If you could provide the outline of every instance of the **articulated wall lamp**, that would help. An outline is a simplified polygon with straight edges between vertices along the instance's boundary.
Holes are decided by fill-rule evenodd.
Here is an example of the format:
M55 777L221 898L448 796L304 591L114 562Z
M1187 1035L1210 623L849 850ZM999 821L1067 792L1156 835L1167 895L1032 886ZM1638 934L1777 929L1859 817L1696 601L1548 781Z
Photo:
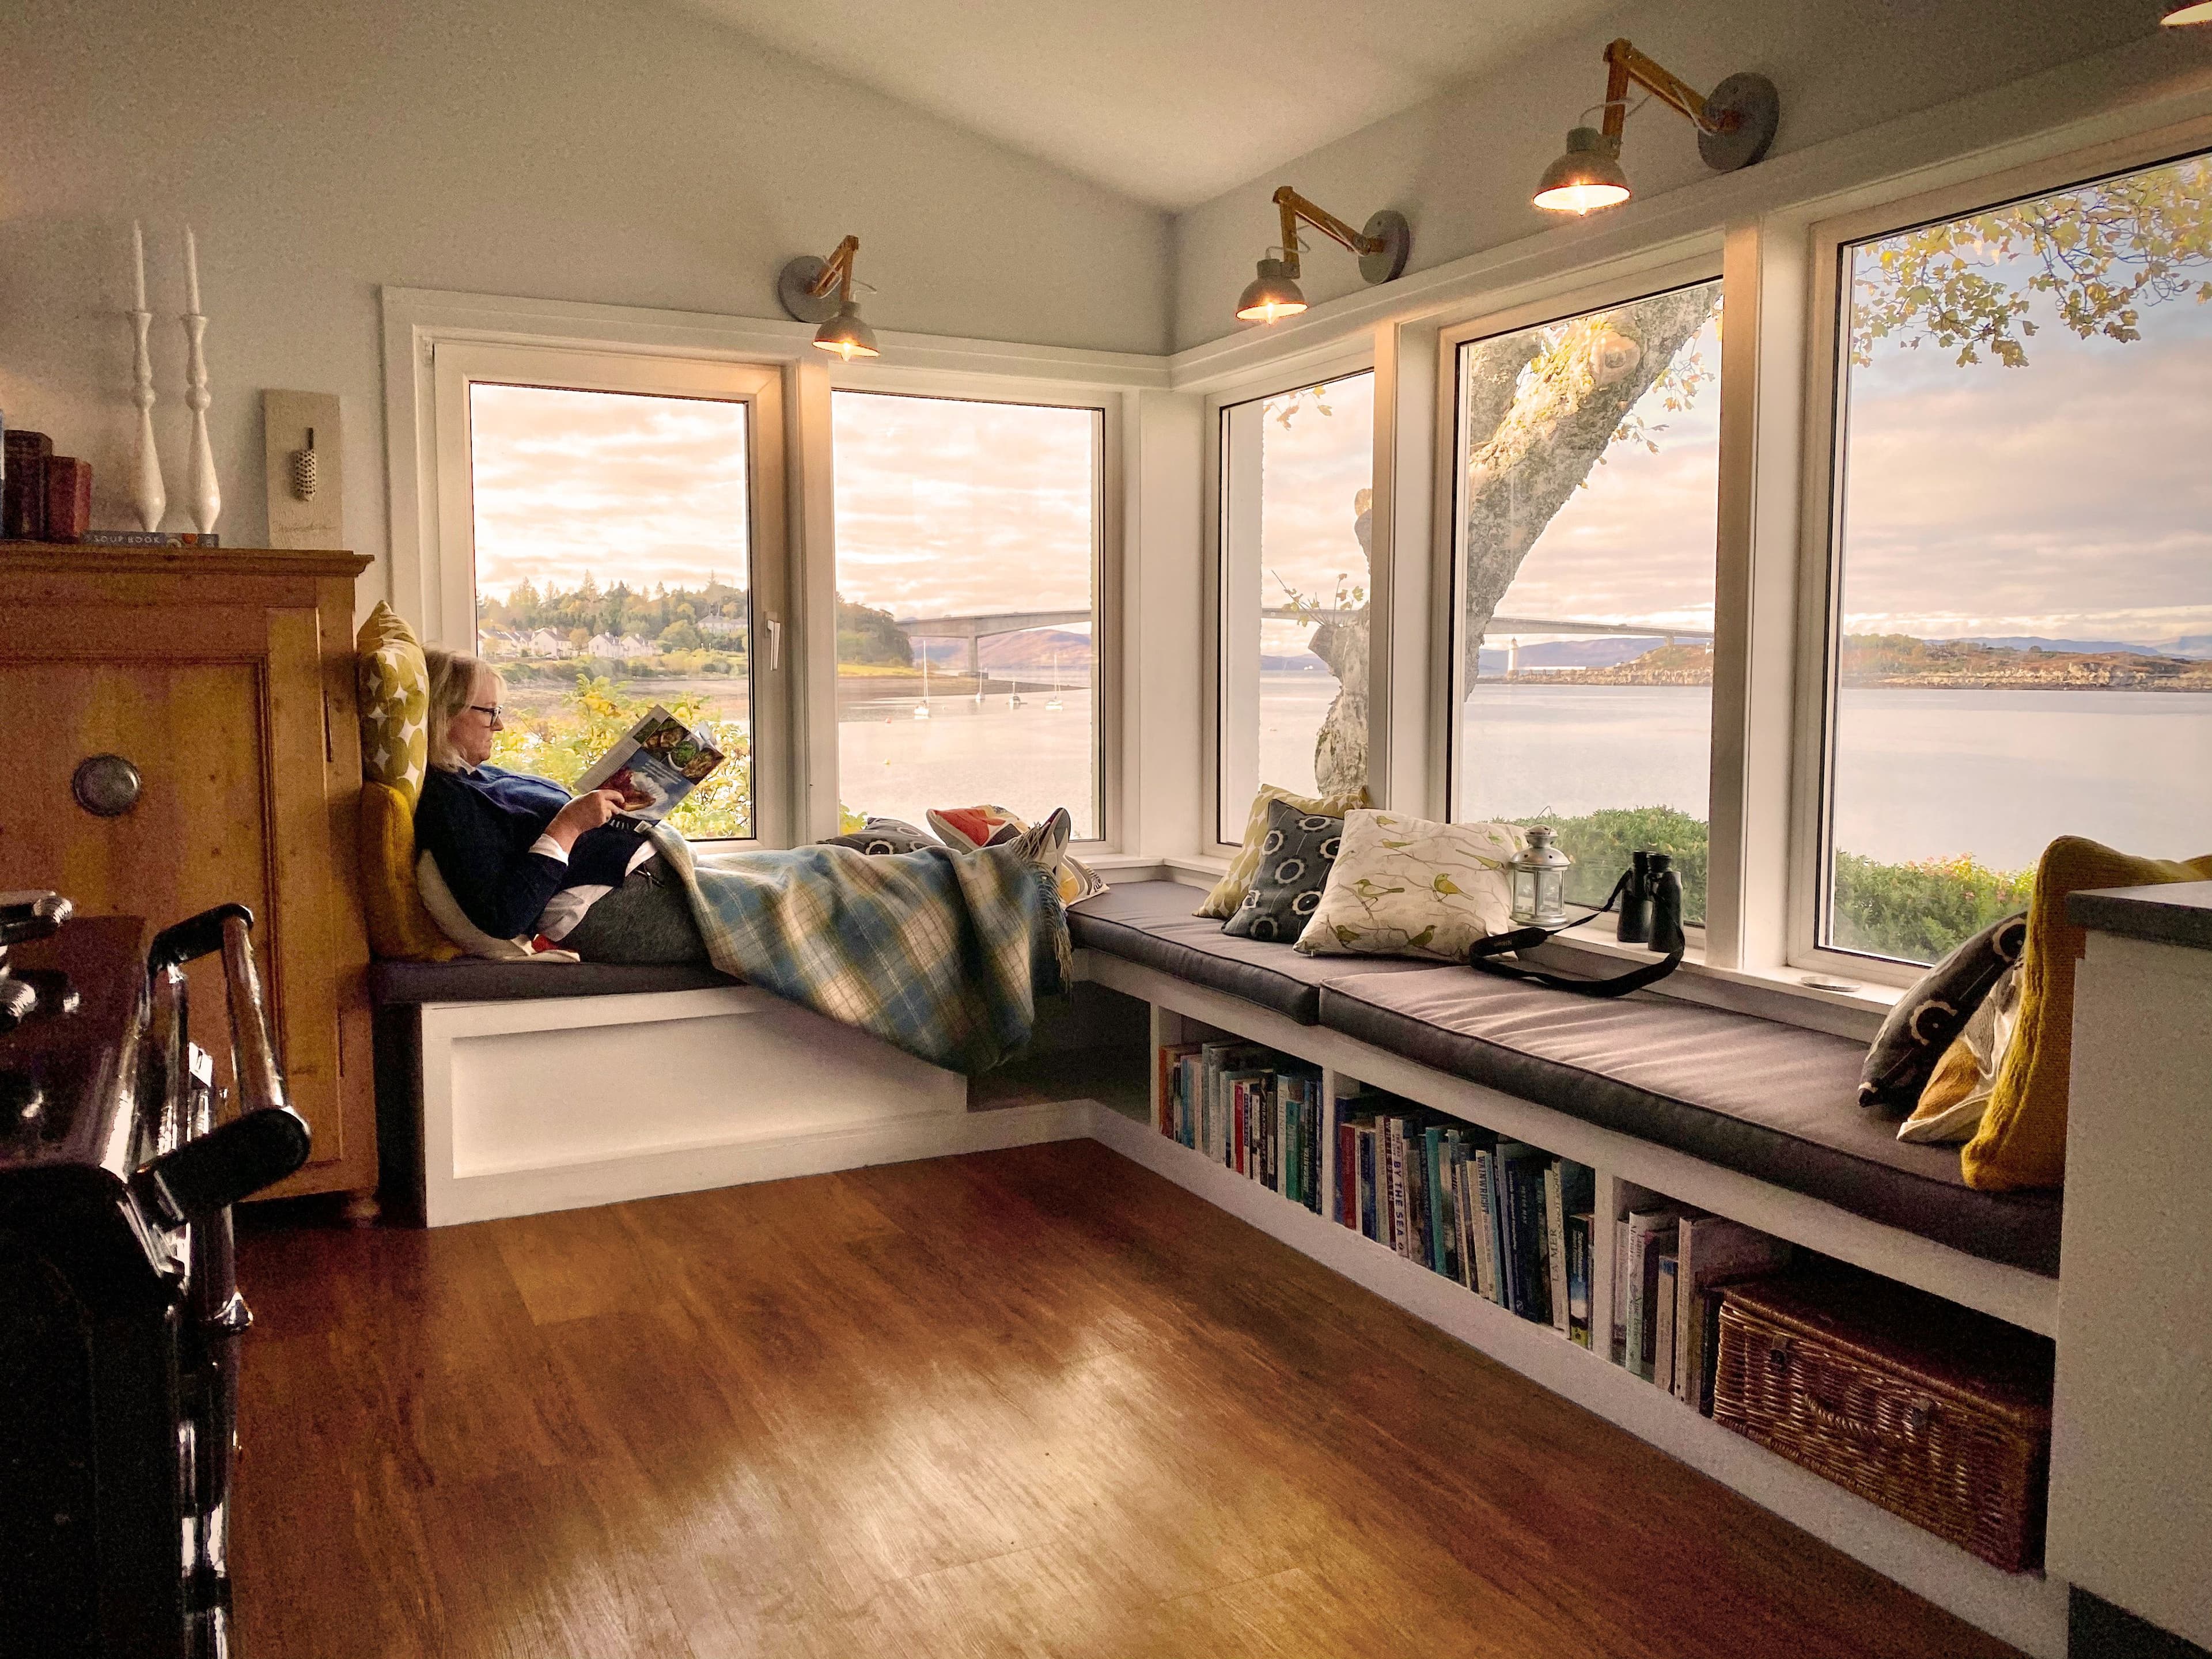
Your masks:
M1756 161L1766 153L1778 125L1778 94L1770 79L1751 72L1732 75L1705 98L1622 39L1616 39L1604 51L1609 70L1601 130L1579 125L1568 134L1565 153L1545 172L1533 200L1538 208L1580 215L1627 201L1632 192L1619 161L1630 83L1633 82L1692 120L1698 127L1700 156L1716 171L1732 171Z
M811 255L796 256L785 265L778 279L778 296L787 313L799 321L821 324L812 344L849 362L857 357L875 357L881 354L872 329L859 317L853 295L853 261L858 247L857 236L847 235L826 261Z
M1301 272L1297 226L1302 220L1358 256L1362 277L1370 284L1389 281L1401 274L1410 252L1410 227L1402 215L1387 209L1375 213L1360 232L1305 199L1291 186L1284 185L1272 198L1279 209L1282 239L1279 258L1264 258L1257 263L1257 275L1241 296L1236 314L1239 320L1271 323L1309 308L1297 281Z

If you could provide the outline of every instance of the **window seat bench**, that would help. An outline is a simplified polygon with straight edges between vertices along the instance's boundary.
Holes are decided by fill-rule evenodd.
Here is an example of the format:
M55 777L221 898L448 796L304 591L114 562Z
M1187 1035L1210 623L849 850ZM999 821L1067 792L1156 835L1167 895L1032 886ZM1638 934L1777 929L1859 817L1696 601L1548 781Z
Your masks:
M1847 1038L1648 993L1616 1000L1583 999L1451 965L1373 957L1302 956L1287 945L1225 936L1217 921L1193 916L1197 890L1167 881L1121 884L1070 915L1076 943L1266 1007L1301 1025L1322 1027L1425 1066L1686 1154L1976 1256L2054 1279L2057 1273L2061 1208L2058 1193L1998 1194L1966 1187L1956 1148L1899 1142L1893 1124L1860 1111L1855 1097L1866 1046Z

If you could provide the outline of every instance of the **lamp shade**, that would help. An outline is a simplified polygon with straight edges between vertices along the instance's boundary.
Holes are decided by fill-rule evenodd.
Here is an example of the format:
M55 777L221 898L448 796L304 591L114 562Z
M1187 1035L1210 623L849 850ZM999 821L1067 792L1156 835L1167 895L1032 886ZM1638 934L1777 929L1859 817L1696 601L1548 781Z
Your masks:
M2212 23L2212 0L2183 0L2182 3L2170 4L2162 20L2163 24L2168 26Z
M812 342L817 348L836 354L848 362L856 357L873 357L881 355L872 331L858 315L855 302L848 298L841 305L836 315L820 327Z
M1242 294L1236 314L1239 320L1268 323L1304 312L1308 306L1285 260L1270 258L1257 261L1257 276Z
M1615 154L1616 144L1595 128L1579 125L1568 133L1565 152L1546 170L1532 201L1540 209L1580 215L1627 201L1632 193Z

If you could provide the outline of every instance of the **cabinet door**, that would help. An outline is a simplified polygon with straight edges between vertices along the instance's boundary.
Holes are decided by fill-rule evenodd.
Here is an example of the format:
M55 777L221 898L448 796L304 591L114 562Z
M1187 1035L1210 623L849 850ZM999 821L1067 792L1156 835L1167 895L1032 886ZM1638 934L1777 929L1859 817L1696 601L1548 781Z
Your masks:
M81 913L143 915L158 928L223 902L251 906L280 1053L295 1103L314 1133L311 1166L334 1164L346 1155L338 990L345 955L331 947L341 896L331 856L317 617L313 609L123 611L71 617L24 606L0 629L0 703L9 731L34 735L16 745L10 787L0 793L0 885L52 888L71 897ZM137 805L118 817L95 817L74 799L71 778L82 759L104 753L128 759L143 779ZM191 968L196 1031L228 1085L227 1011L219 962L210 957Z

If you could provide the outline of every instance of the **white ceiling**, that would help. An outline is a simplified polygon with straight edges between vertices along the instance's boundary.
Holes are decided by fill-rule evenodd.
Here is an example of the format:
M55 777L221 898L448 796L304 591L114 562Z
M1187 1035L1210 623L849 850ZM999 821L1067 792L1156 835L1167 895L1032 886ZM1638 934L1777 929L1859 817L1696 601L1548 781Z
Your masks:
M1430 96L1446 84L1497 66L1536 42L1580 26L1609 8L1607 0L683 0L771 46L1160 208L1180 210Z

